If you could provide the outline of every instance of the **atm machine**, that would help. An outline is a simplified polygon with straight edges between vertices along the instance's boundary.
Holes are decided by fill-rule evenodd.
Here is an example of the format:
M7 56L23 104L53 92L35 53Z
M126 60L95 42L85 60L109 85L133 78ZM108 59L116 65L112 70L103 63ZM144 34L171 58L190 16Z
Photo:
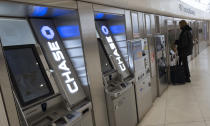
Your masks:
M156 35L154 36L155 42L155 51L156 63L157 73L158 79L157 77L158 90L159 96L167 89L168 85L168 69L167 64L166 47L166 43L164 35Z
M62 40L61 40L59 35L57 32L55 25L53 21L48 19L35 19L33 17L30 21L32 27L43 52L50 67L47 72L53 73L52 74L56 80L56 82L58 85L64 96L66 96L66 101L69 105L70 109L78 112L82 114L81 121L81 126L93 126L92 117L92 105L90 101L87 97L88 96L84 91L83 87L81 86L81 82L77 75L77 74L74 68L73 63L68 54ZM83 63L80 59L79 61L81 62L75 62L79 65Z
M153 101L152 96L151 81L150 70L150 66L149 57L150 59L149 52L148 43L146 38L144 39L135 39L128 43L129 51L129 60L132 72L134 73L135 79L135 88L136 98L138 114L139 123L141 119L142 120L143 117L149 110L152 106Z
M80 84L73 68L66 56L65 52L63 51L62 46L56 31L51 21L49 20L31 20L32 27L36 28L34 33L38 36L39 44L36 41L28 21L24 19L8 18L0 18L0 35L2 43L4 55L6 60L10 76L14 94L21 122L21 126L93 126L91 114L91 103L88 99L83 89Z
M103 82L104 80L106 99L108 112L109 122L110 126L136 126L137 124L137 120L136 103L134 90L133 79L132 75L129 70L125 61L119 49L116 44L116 35L114 38L113 34L119 34L118 39L121 36L119 31L123 31L125 32L124 26L122 25L113 25L114 23L119 22L120 17L122 20L124 16L111 15L107 14L103 14L103 18L97 19L95 15L96 27L96 28L98 39L99 50L101 59L101 63L103 74ZM118 19L116 20L109 20L111 19Z
M41 50L39 46L36 42L33 35L27 20L21 19L0 18L0 34L2 43L2 47L3 51L6 61L11 80L11 83L16 101L16 105L20 116L21 126L81 126L81 117L82 113L77 111L71 111L70 108L65 99L66 99L61 93L53 78L51 73L48 72L49 68ZM66 65L61 65L62 68ZM80 95L84 94L81 91Z

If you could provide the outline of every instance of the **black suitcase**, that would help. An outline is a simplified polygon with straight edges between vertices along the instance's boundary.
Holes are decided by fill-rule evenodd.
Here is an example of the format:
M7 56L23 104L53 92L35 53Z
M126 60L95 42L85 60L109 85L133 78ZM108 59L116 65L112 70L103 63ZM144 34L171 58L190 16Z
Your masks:
M185 84L185 74L183 66L177 65L175 66L171 66L170 68L170 72L171 82L174 84Z

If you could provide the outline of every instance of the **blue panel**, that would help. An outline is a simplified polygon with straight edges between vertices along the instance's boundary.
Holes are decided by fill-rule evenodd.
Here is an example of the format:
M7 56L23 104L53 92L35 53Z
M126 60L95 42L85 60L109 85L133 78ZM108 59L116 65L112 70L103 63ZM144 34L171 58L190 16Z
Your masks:
M64 26L59 26L58 25L57 30L61 38L65 38L78 37L80 36L80 30L78 25L68 25Z
M104 17L104 13L96 13L95 15L95 19L102 19Z
M110 30L112 33L113 34L120 34L125 33L125 26L123 25L112 25L111 27L110 25Z
M48 7L35 6L34 5L33 10L32 16L36 16L39 17L43 16L47 13L48 9Z
M67 15L65 14L70 14L72 12L70 10L60 9L53 9L53 15L54 17L58 16Z

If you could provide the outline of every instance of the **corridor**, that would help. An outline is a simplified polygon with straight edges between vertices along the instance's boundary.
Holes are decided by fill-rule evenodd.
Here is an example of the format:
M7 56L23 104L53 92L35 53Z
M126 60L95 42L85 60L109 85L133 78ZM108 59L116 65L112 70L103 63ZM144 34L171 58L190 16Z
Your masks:
M207 48L207 49L200 53L200 55L192 61L190 63L191 74L191 78L192 82L184 85L172 86L170 86L166 92L159 98L155 101L153 106L152 108L147 114L144 118L142 122L139 126L210 126L210 70L210 48Z

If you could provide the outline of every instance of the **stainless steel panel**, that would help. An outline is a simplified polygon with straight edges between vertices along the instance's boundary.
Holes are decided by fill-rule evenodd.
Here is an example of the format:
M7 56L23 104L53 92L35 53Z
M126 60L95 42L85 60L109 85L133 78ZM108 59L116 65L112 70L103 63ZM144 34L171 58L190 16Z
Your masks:
M155 42L153 38L154 37L148 37L147 40L148 40L150 56L150 66L151 72L150 70L151 74L151 85L153 100L154 101L158 95L158 91L157 78L157 70L156 65L155 50Z
M42 0L37 4L41 4L54 7L60 7L70 9L76 9L77 8L77 4L76 1L72 0L61 0L54 2L51 0L47 0L50 2L45 2ZM38 0L34 0L36 1Z
M125 20L126 32L126 36L127 40L132 40L133 38L132 32L132 28L131 15L130 10L125 10Z
M2 42L2 45L5 46L18 45L35 44L36 42L33 36L32 32L28 23L26 20L18 19L0 18L0 38Z
M160 29L161 25L160 27L161 20L161 16L157 15L155 15L155 33L160 33L161 31Z
M140 12L138 12L139 22L139 23L140 34L143 38L145 35L146 30L145 27L144 14Z
M134 86L132 85L130 85L126 91L123 93L119 95L121 96L114 98L107 94L107 105L109 106L108 110L110 122L110 126L136 126L137 124L136 107L135 97L134 90Z
M139 24L139 20L138 13L136 12L131 12L132 24L133 37L136 38L140 37L140 33Z
M102 12L106 13L117 14L123 14L121 15L125 14L125 11L123 9L115 8L107 6L100 5L96 4L93 4L93 7L94 11Z
M3 126L9 126L8 120L7 117L5 108L3 99L2 94L1 87L0 90L0 114L1 112L0 121L0 125Z
M149 111L152 106L153 101L152 98L152 92L151 88L150 84L151 86L151 81L150 76L148 76L142 80L137 83L140 83L136 85L136 96L138 100L137 99L138 110L139 120L142 120L146 113Z
M0 60L1 58L0 62L1 66L0 73L0 81L1 89L3 89L2 91L2 95L4 102L5 108L7 115L9 123L12 126L20 126L19 120L16 108L15 102L14 100L12 88L10 83L10 79L8 75L8 72L6 64L3 53L1 43L0 46Z
M82 2L78 2L79 15L80 19L81 27L81 32L84 48L84 52L87 70L88 78L88 80L90 84L90 90L92 98L93 110L94 115L95 123L96 126L108 126L108 122L107 111L105 95L104 91L104 87L102 77L100 58L98 51L99 51L98 43L96 35L96 31L94 17L94 11L92 7L92 4Z
M155 19L155 15L154 14L150 14L151 20L151 30L152 34L155 34L156 32Z
M165 16L161 16L161 34L166 35L167 32L166 21L167 18Z
M0 4L0 15L3 16L11 16L18 17L22 17L26 16L28 12L27 11L27 7L23 4L12 3L10 2L1 1Z
M152 33L152 29L151 18L150 14L146 14L144 15L145 21L146 33L147 35L151 35Z

